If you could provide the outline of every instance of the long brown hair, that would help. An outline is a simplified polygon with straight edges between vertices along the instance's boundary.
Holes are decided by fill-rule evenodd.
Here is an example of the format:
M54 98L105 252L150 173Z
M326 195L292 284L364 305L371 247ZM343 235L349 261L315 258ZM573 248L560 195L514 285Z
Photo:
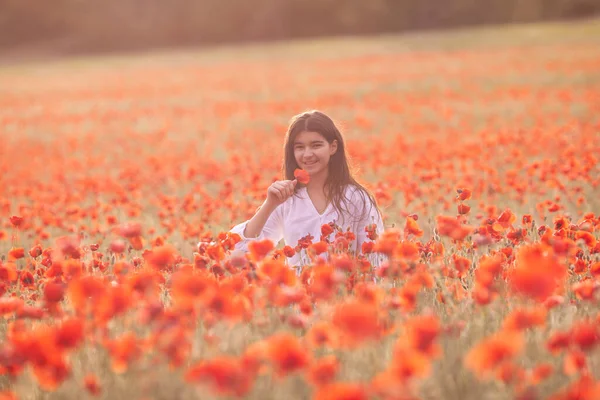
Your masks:
M340 131L329 116L317 110L313 110L296 115L291 119L284 143L284 163L283 168L284 178L288 180L294 180L294 172L298 167L294 153L294 143L296 136L303 132L316 132L322 135L330 144L335 140L337 141L337 150L330 158L328 166L329 170L324 189L328 204L332 203L340 216L345 215L350 216L349 205L350 200L345 195L345 191L348 185L353 185L358 190L363 202L363 209L361 214L355 222L360 220L369 214L368 203L377 210L381 217L381 212L373 195L369 190L355 180L351 173L345 147L344 140ZM296 192L302 187L299 183L296 187Z

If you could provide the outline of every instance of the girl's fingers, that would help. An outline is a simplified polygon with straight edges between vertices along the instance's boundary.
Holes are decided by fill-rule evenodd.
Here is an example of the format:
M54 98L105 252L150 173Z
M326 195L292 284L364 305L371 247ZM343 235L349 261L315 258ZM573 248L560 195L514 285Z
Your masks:
M274 182L271 187L273 188L279 201L283 202L293 195L295 186L296 186L297 180L278 181Z
M286 200L288 196L287 190L285 187L281 189L281 200L282 202Z
M276 182L276 187L281 191L282 195L286 198L290 196L291 194L290 186L288 182L284 181L280 182Z
M276 187L276 191L279 201L283 202L284 200L284 192L282 188Z

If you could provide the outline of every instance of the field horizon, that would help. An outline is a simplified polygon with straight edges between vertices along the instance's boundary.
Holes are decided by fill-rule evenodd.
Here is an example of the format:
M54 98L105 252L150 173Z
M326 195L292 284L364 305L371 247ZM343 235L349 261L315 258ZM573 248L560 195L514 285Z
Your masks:
M524 45L544 44L575 40L579 42L597 42L594 36L600 32L600 17L592 16L574 21L566 20L512 23L423 30L398 33L384 33L368 35L335 35L319 37L237 43L209 44L201 46L192 45L161 47L131 51L118 51L56 56L31 55L27 57L13 56L9 52L0 57L0 72L17 67L34 67L42 62L43 66L70 63L96 63L106 60L133 62L138 58L142 59L171 60L181 57L186 58L195 56L209 60L221 56L231 57L240 52L245 56L255 56L289 55L294 51L301 51L307 48L310 53L316 47L324 49L340 47L354 48L356 52L365 51L358 46L373 45L375 51L385 51L385 46L397 44L397 48L386 49L390 51L418 51L421 45L426 50L445 50L473 48L492 45L511 46L511 37L518 37Z

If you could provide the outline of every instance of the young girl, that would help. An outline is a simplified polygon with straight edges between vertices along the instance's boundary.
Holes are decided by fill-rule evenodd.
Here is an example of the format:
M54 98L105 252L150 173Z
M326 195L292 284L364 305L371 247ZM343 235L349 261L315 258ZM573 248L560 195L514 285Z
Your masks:
M293 116L287 132L284 145L284 170L285 180L276 181L268 187L266 199L251 219L232 227L231 232L238 234L243 240L236 245L235 250L247 251L247 246L250 241L268 239L272 240L276 246L283 237L285 244L295 247L300 239L311 235L313 243L320 241L322 225L333 223L345 232L349 229L357 237L350 245L350 249L357 254L362 253L362 243L370 240L364 227L374 224L377 234L381 234L384 228L380 211L372 194L353 178L349 168L343 137L331 118L319 111L312 111ZM310 179L306 185L300 184L294 176L295 169L302 169L308 173ZM297 252L293 256L288 258L288 264L297 267L303 265L308 261ZM335 236L335 232L330 235L331 242Z

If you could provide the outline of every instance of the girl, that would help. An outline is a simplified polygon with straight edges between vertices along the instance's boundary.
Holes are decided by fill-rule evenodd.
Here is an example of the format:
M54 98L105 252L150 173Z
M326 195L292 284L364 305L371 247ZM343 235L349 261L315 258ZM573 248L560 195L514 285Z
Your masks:
M286 135L284 146L284 170L285 180L276 181L268 187L266 199L251 219L235 226L231 230L243 239L237 243L235 250L247 251L249 241L271 239L276 245L283 237L285 244L295 247L301 239L311 235L314 243L321 239L321 225L332 223L339 227L345 232L349 229L357 237L350 245L350 249L357 254L362 253L362 244L369 240L365 227L376 228L376 233L380 234L384 231L381 213L372 194L355 180L350 173L343 137L331 118L319 111L312 111L293 116ZM294 171L299 168L309 173L309 181L305 186L294 179ZM297 253L288 258L288 265L299 267L310 262ZM331 233L330 239L334 241L335 233Z

